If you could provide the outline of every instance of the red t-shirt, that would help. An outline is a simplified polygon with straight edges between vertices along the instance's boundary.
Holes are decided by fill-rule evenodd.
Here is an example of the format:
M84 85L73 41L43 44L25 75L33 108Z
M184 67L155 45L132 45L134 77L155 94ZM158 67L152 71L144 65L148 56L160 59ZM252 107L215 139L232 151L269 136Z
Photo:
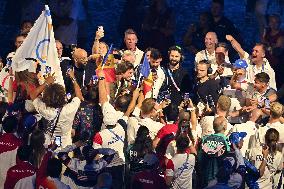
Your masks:
M33 166L28 162L18 161L20 162L16 165L10 168L7 172L6 180L5 182L4 189L13 189L18 181L26 177L28 177L34 175L36 170L35 170L34 166Z

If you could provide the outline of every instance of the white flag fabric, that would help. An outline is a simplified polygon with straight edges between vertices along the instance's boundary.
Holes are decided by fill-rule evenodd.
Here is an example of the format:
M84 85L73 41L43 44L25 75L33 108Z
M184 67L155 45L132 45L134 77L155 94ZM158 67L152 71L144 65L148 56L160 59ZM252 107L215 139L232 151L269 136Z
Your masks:
M64 83L57 51L55 41L50 12L49 7L45 4L45 9L36 21L22 45L17 50L15 55L12 60L12 65L13 71L18 72L23 71L28 69L29 71L34 73L36 72L37 64L39 64L41 68L40 73L41 75L45 75L47 72L47 67L51 68L51 73L55 73L56 83L61 83L64 87ZM44 81L40 79L40 84Z

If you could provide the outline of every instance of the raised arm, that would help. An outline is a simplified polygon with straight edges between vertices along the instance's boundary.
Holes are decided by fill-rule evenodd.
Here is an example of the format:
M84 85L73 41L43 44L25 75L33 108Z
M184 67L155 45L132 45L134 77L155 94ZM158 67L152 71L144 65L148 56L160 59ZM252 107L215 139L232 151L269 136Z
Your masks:
M82 101L84 100L79 84L78 84L74 74L74 72L75 71L71 70L69 72L69 77L70 77L73 84L74 89L76 97L77 97Z
M136 105L137 100L139 96L140 90L140 88L136 89L135 89L133 93L132 99L129 105L127 110L124 115L125 116L129 117L130 115L133 111Z
M98 72L99 80L98 84L99 92L99 102L102 106L105 102L108 102L107 93L106 84L104 71L103 70L99 70Z
M46 87L54 83L55 79L53 75L49 75L46 79L45 77L45 82L34 90L30 92L30 96L31 100L35 100L44 90L45 88Z
M226 39L231 43L232 47L236 50L239 55L241 59L244 59L245 55L245 52L242 48L238 41L237 41L233 38L234 37L230 35L226 35Z

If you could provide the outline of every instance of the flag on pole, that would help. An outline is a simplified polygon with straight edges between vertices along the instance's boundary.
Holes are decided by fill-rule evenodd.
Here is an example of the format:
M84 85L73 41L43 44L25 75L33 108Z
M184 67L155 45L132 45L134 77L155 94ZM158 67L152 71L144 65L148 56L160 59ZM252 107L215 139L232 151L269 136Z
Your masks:
M103 70L103 71L105 75L106 82L111 82L111 83L116 81L116 75L115 71L114 56L110 53L112 52L113 44L111 44L109 49L108 49L107 53L104 57L101 63L98 67L96 71L99 70Z
M56 83L59 83L64 86L63 78L60 66L60 63L57 52L56 47L53 29L51 16L49 8L46 4L45 9L36 21L22 45L17 50L15 55L12 61L12 66L13 70L17 72L27 70L34 73L36 72L37 64L39 64L41 69L39 71L40 75L45 75L47 72L47 70L55 74ZM44 82L43 80L40 80L40 84ZM45 68L48 67L48 69Z
M140 74L146 78L149 76L150 72L150 65L146 55L144 55L143 63L142 64L140 68Z
M143 84L143 94L146 95L146 93L152 90L153 82L152 73L151 75L150 69L150 65L146 55L144 55L143 63L142 64L140 68L140 74L141 78L143 76L144 77ZM142 79L140 78L139 78L140 81Z

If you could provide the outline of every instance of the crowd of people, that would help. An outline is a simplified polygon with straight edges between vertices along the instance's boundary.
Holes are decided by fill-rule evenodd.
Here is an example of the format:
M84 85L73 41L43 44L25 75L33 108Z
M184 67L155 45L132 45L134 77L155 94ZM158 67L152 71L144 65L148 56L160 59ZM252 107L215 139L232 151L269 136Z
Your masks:
M274 14L269 17L269 29L263 36L262 42L256 43L250 55L242 47L241 36L230 22L223 14L224 2L220 0L212 0L211 13L201 13L199 25L192 25L184 38L185 48L195 55L194 73L190 74L183 66L184 58L183 48L174 44L165 51L165 43L170 42L169 27L164 19L155 26L155 39L162 45L161 49L151 45L142 50L137 47L138 35L132 28L127 29L124 34L125 49L114 49L102 40L105 34L101 25L96 32L91 54L79 47L72 48L70 55L61 39L56 39L56 47L62 73L64 85L57 83L53 73L48 72L44 76L44 82L39 82L39 74L26 71L15 72L9 63L27 36L34 23L28 21L22 24L20 33L15 40L16 50L7 55L7 64L0 68L2 73L9 73L2 83L1 90L4 95L0 103L0 188L9 189L15 188L20 189L34 188L41 189L67 188L122 189L126 188L157 189L197 189L202 188L215 189L279 189L283 188L284 148L284 107L281 103L284 93L283 77L280 70L284 46L284 33L280 28L280 17ZM148 37L153 38L150 24L144 26ZM238 56L237 60L231 62L230 51ZM157 43L149 39L149 44ZM163 13L170 17L171 12ZM166 37L169 41L161 41Z

